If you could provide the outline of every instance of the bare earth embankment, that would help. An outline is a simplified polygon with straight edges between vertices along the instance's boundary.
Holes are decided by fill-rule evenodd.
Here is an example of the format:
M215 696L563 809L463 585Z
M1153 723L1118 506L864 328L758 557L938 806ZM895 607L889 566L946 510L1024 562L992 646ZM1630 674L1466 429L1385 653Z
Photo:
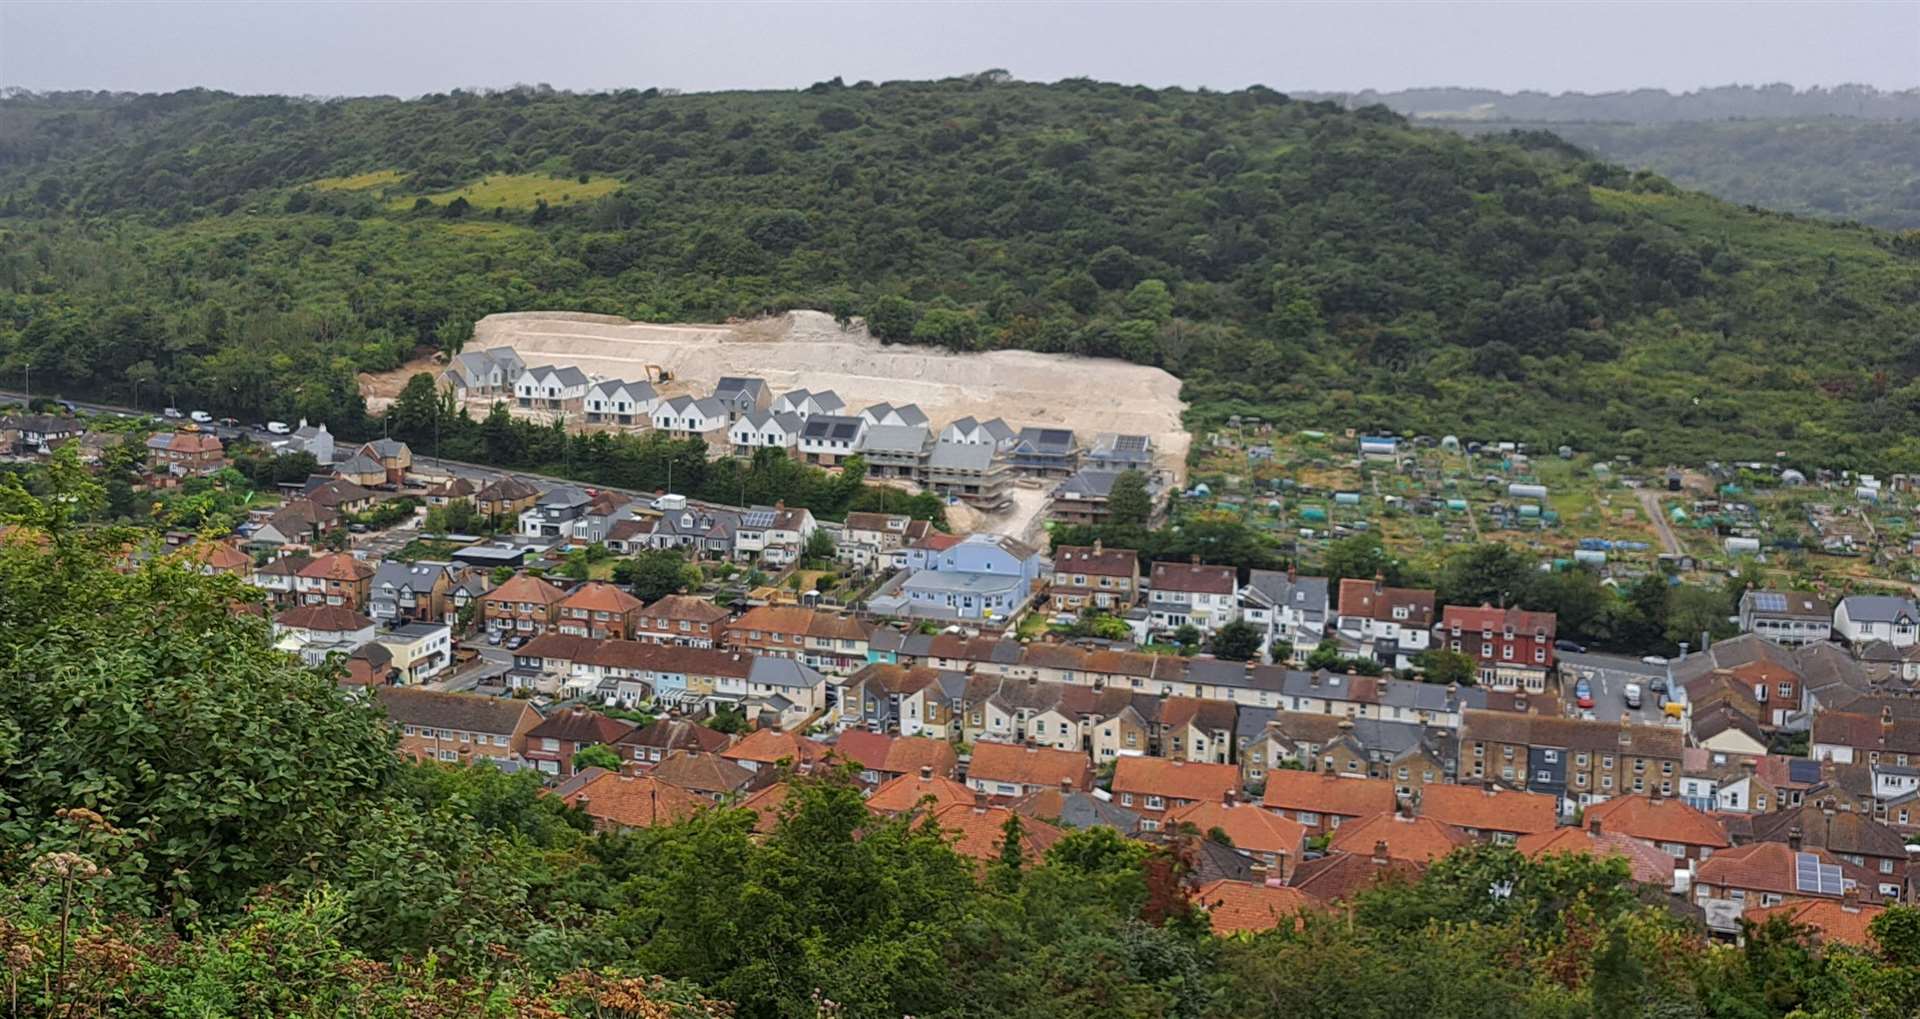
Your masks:
M882 345L857 324L844 329L825 313L800 311L775 318L732 325L654 325L587 313L526 312L491 315L477 323L469 351L509 345L530 365L573 365L598 378L646 379L649 364L663 368L673 377L662 392L706 395L722 375L747 375L765 378L776 394L797 388L834 390L847 404L849 414L877 402L918 404L936 429L959 417L1003 418L1014 426L1045 425L1070 427L1088 444L1102 431L1152 435L1160 465L1182 478L1190 438L1181 426L1180 380L1160 369L1113 360L1018 351L954 354L923 347ZM373 403L391 395L405 378L366 377L362 387Z

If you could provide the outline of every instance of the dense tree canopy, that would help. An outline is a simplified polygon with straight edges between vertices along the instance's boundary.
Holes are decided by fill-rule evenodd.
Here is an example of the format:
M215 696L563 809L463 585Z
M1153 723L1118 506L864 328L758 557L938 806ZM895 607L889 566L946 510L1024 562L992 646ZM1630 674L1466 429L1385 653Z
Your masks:
M966 349L1014 348L1111 356L1162 366L1182 377L1199 422L1247 411L1286 425L1484 434L1666 459L1769 455L1782 449L1810 462L1904 470L1920 466L1919 243L1888 234L1740 210L1588 158L1550 135L1473 139L1413 128L1380 106L1350 111L1257 88L1223 95L1078 82L1035 85L989 78L819 87L795 93L573 95L544 89L328 101L221 95L11 97L0 113L0 379L30 363L44 386L156 402L186 399L247 416L327 418L340 435L364 434L353 373L394 368L422 348L457 349L479 315L556 306L660 320L710 320L806 306L869 319L880 337Z

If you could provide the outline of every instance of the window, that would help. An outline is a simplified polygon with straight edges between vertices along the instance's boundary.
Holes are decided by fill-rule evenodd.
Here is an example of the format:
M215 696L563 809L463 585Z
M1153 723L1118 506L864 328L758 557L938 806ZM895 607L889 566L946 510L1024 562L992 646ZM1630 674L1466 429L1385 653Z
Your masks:
M1545 763L1558 763L1559 757L1557 750L1548 749L1542 752L1542 758Z
M1298 814L1298 821L1304 826L1314 826L1320 823L1320 815L1316 812L1300 811Z
M1148 795L1145 800L1145 808L1152 810L1157 810L1164 809L1165 805L1163 797L1156 795Z
M1534 781L1538 783L1550 783L1552 780L1552 772L1545 770L1540 770L1535 772Z
M1134 796L1129 792L1123 792L1121 795L1121 805L1131 807L1134 803Z

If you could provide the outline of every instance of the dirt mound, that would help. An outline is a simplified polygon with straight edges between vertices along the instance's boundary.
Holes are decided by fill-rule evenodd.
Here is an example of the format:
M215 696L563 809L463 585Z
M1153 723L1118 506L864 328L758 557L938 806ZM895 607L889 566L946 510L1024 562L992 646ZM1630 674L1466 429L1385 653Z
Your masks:
M1181 426L1180 381L1162 370L1113 360L1015 351L960 355L922 347L882 345L858 323L845 329L825 313L802 311L779 317L729 325L653 325L591 313L527 312L496 314L479 321L467 349L512 346L529 365L575 365L592 376L643 379L650 364L665 368L675 379L664 391L706 393L724 375L751 375L765 379L777 393L797 388L834 390L851 412L878 402L918 404L936 428L962 416L1005 418L1012 426L1051 425L1070 427L1088 444L1101 431L1151 434L1163 465L1182 477L1189 438Z

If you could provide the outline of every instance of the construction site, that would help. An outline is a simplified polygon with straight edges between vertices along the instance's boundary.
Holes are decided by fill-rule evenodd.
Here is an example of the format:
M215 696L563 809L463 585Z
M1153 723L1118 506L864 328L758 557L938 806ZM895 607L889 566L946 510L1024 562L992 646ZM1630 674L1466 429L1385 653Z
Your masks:
M876 403L918 405L935 431L961 417L1002 418L1016 428L1032 425L1071 428L1085 445L1107 432L1148 435L1158 467L1176 479L1184 479L1190 438L1182 425L1181 381L1161 369L1114 360L1012 350L959 354L926 347L883 344L857 320L846 327L822 312L797 311L776 317L719 325L650 324L599 314L564 312L520 312L491 315L479 321L466 350L511 347L528 366L576 367L592 378L652 382L661 397L709 395L723 375L763 378L776 394L797 389L834 391L851 414ZM1010 510L954 523L1032 539L1044 514L1045 492L1028 487L1016 491ZM411 364L395 372L362 376L362 390L372 411L385 407L415 371L439 371L438 361ZM489 400L476 398L467 409L476 416L486 414ZM513 413L543 419L546 412L514 407ZM956 507L958 517L974 516L966 507Z

